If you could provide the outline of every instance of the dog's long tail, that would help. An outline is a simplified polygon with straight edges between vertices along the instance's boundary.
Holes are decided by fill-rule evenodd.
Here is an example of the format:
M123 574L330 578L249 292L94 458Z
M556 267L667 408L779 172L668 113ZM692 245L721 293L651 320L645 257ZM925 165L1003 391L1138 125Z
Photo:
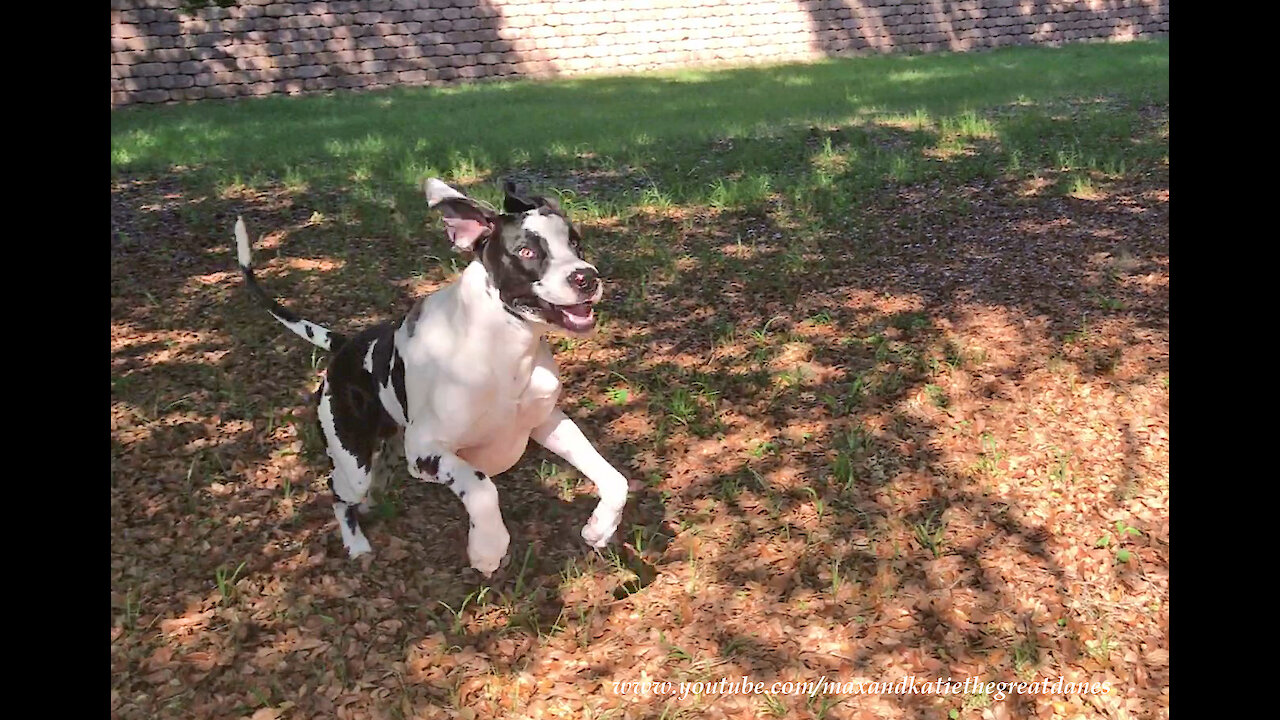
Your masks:
M238 216L234 229L239 265L249 290L265 305L269 313L287 328L320 348L327 350L335 350L346 341L345 337L324 327L298 317L266 293L257 282L252 269L251 256L251 246L243 219Z

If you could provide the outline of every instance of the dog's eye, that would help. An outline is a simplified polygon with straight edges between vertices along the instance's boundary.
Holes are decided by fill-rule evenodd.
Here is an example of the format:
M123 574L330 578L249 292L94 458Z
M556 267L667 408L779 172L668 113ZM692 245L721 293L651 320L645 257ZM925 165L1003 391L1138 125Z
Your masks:
M528 247L521 247L517 252L518 256L525 259L530 259L534 258L536 254L534 250Z

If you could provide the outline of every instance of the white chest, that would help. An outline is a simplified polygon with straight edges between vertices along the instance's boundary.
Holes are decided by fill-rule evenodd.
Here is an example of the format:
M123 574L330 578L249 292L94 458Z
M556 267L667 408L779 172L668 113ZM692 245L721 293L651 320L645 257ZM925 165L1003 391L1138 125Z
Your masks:
M472 427L459 439L456 451L458 455L481 471L491 476L504 472L514 465L524 453L532 430L546 420L557 402L560 388L559 380L553 369L542 366L535 366L529 376L529 382L518 396L504 401L495 399L489 407L489 411L477 416Z
M516 358L475 359L469 362L458 362L459 356L443 356L438 363L426 363L406 379L411 398L410 424L418 425L414 432L423 432L437 442L451 449L476 468L492 476L507 470L519 460L525 449L532 430L544 422L556 406L561 386L554 360L544 342L539 342L532 352Z

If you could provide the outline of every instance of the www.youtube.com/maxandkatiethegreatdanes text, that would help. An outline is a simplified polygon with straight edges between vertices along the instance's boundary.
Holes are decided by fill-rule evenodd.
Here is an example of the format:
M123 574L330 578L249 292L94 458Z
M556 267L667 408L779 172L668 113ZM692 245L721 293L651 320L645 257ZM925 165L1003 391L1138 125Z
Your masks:
M753 682L745 676L738 679L722 678L718 681L676 682L643 679L639 681L614 681L613 693L623 695L675 696L679 698L704 694L738 694L807 695L828 694L851 695L903 695L912 694L961 695L985 693L996 701L1004 700L1010 693L1022 695L1032 694L1069 695L1107 694L1112 690L1109 681L1087 683L1066 681L1064 677L1026 682L992 681L987 682L971 677L961 682L951 678L920 681L916 676L902 677L895 681L877 681L855 680L843 682L822 677L815 681L799 681Z

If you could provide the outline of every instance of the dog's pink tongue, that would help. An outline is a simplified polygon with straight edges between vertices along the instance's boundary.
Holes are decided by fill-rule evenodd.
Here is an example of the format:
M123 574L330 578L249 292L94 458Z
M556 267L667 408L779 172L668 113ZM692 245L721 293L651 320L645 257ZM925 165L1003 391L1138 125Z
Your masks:
M562 309L565 313L577 317L584 318L590 315L592 311L589 303L583 303L583 304L563 306Z

